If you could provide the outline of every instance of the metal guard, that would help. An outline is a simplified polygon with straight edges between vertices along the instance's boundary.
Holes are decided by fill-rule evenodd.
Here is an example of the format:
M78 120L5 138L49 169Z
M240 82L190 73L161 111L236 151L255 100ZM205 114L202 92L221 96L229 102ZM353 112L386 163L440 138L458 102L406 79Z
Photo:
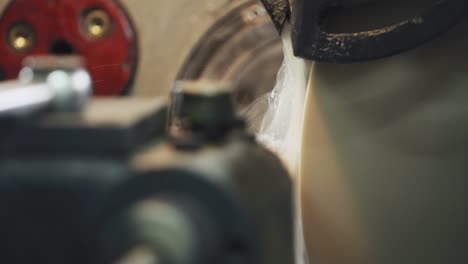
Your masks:
M321 62L338 63L352 63L382 58L397 54L414 48L431 40L450 29L465 16L468 9L468 0L453 0L437 1L425 12L421 15L400 23L376 30L352 33L332 33L324 31L320 25L322 12L336 3L335 1L319 0L296 0L292 16L292 39L295 55L307 59Z

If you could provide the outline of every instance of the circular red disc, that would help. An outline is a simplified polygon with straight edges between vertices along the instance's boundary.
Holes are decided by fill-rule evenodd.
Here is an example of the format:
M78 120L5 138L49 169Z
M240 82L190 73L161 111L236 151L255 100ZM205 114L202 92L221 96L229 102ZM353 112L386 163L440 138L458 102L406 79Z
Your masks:
M52 47L58 43L71 47L72 53L82 56L86 62L86 66L94 81L95 94L108 96L128 93L136 69L137 59L137 44L135 31L126 13L116 1L107 0L13 0L6 8L0 19L0 33L2 37L0 41L0 79L12 79L17 78L24 58L31 55L38 55L51 54ZM111 18L112 26L108 34L99 39L91 39L83 32L82 19L85 13L96 9L104 10ZM25 52L15 51L8 42L9 27L19 23L25 23L31 26L35 34L35 43L33 48Z

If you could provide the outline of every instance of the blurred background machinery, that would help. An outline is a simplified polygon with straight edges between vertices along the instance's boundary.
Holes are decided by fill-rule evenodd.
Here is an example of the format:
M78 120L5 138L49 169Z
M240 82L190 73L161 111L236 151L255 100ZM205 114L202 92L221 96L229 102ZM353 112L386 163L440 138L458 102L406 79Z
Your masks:
M204 78L219 80L229 80L236 83L235 101L242 107L247 105L260 95L265 93L273 87L276 75L282 59L282 50L279 37L261 3L255 0L137 0L87 0L83 1L65 0L0 0L0 32L4 37L0 43L0 79L14 79L21 67L21 62L26 56L41 54L66 55L75 54L83 56L95 84L95 95L110 95L131 94L139 96L154 96L168 94L174 80Z
M1 254L4 261L12 263L150 263L185 264L228 263L271 264L294 263L291 181L281 162L253 138L245 129L245 123L237 118L231 99L241 108L272 88L283 55L280 40L263 7L256 0L120 0L0 0L0 77L0 104L0 212ZM207 79L233 82L228 86L201 82L173 82L178 79ZM171 93L173 101L169 123L167 116L168 107L163 98ZM92 93L101 96L135 95L130 98L124 97L88 99ZM49 55L31 59L31 55Z
M281 264L294 262L293 245L292 190L289 176L279 160L261 145L244 129L246 124L235 115L229 85L209 82L177 82L170 107L164 98L95 98L90 100L91 79L76 58L52 57L28 58L28 66L22 70L18 82L0 83L0 218L0 254L4 262L19 264L33 263L44 264L80 263L101 264L137 264L141 263L164 264ZM171 119L168 123L168 109Z

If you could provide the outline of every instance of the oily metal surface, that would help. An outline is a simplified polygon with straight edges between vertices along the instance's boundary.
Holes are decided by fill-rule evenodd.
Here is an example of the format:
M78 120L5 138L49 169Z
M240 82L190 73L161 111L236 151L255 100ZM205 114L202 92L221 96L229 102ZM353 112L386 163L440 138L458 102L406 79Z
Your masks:
M257 3L261 8L260 2L253 0L173 0L169 1L157 0L119 0L121 4L128 14L135 27L138 38L138 51L139 55L133 90L132 94L138 96L150 96L165 95L169 92L177 78L190 78L231 79L248 85L241 85L243 90L253 90L252 95L240 95L248 102L250 97L255 97L272 87L282 58L280 41L266 13L255 11ZM205 39L212 40L217 37L212 32L218 32L224 25L231 30L230 36L223 37L219 46L227 47L203 61L198 60L192 60L199 47L206 49L212 44L204 45ZM204 73L194 76L183 71L189 68ZM4 9L9 0L0 0L0 11ZM265 48L255 45L257 38L259 43L265 43ZM242 19L242 21L226 21L226 18ZM236 48L236 56L231 55ZM226 62L219 65L220 60Z

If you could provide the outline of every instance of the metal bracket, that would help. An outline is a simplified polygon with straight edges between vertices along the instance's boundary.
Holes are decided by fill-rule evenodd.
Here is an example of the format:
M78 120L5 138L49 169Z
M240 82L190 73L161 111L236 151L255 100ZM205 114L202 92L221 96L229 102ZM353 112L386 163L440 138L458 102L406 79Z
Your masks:
M364 32L346 33L331 33L324 30L321 26L321 18L326 9L337 5L336 1L330 0L295 0L292 16L292 38L295 55L306 59L323 62L338 63L351 63L381 58L397 54L416 47L433 39L445 32L458 22L467 14L468 4L467 0L442 0L435 3L424 13L411 19L383 28Z

